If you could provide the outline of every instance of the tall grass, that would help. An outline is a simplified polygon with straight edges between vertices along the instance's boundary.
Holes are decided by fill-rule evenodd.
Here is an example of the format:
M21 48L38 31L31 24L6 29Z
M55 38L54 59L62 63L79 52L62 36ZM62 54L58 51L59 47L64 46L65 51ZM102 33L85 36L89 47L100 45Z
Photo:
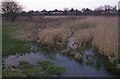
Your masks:
M83 23L90 24L90 23L95 25L95 27L94 28L87 28L83 29L79 28L78 32L76 29L75 36L75 41L79 44L80 44L85 41L87 42L88 41L92 39L93 41L92 40L92 45L97 48L99 48L97 49L101 52L100 53L105 55L108 56L116 57L117 59L118 55L118 22L117 17L109 17L111 16L107 17L104 16L100 17L88 17L80 22L81 23ZM92 26L90 25L88 25L88 27ZM81 26L84 27L84 26L85 25Z
M75 32L74 37L74 42L78 45L79 49L82 45L82 43L89 42L93 40L93 35L94 29L90 28L92 29L79 29L79 30Z
M97 48L100 52L101 53L108 56L112 56L117 57L118 55L118 23L117 16L33 16L29 21L29 17L19 17L17 22L16 20L17 25L19 25L19 27L13 34L14 37L18 39L24 39L28 40L32 39L37 40L37 36L39 38L38 42L44 44L59 43L57 42L65 43L66 40L68 36L70 30L74 32L73 36L74 38L74 40L80 47L81 43L82 43L86 41L92 40L92 45ZM38 30L39 28L39 32Z
M67 34L65 29L63 28L52 28L50 29L39 29L38 38L38 42L42 44L49 44L47 45L54 44L65 44L67 38Z
M101 22L100 20L98 27L96 27L94 35L93 45L94 45L98 48L101 53L105 55L114 57L118 57L118 26L117 17L113 17L111 18L106 18L108 19L105 18L104 22Z

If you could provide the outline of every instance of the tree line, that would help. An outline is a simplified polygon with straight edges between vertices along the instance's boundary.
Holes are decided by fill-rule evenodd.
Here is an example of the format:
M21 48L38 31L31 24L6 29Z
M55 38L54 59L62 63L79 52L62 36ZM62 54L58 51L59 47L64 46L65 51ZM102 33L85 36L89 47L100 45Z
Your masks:
M99 7L94 10L88 8L84 8L81 10L71 8L70 10L67 8L66 8L63 10L59 10L57 9L48 11L44 9L45 10L39 11L33 11L33 10L26 12L24 11L19 14L22 15L117 15L118 13L118 11L115 5L114 7L109 5L103 5L105 6L101 6Z
M120 13L120 9L119 8L118 11L116 6L112 6L108 5L100 6L96 8L93 10L88 8L84 8L81 10L70 8L72 9L64 8L64 10L59 10L57 9L48 11L44 9L45 10L39 11L33 11L33 10L26 12L27 11L23 11L23 9L21 5L14 1L10 2L12 1L8 1L6 2L2 2L2 6L1 6L3 18L4 16L6 19L12 21L10 22L14 22L18 15L21 16L29 16L44 15L50 15L48 16L53 15L69 15L67 16L71 15L69 16L74 15L74 16L87 15L118 15Z

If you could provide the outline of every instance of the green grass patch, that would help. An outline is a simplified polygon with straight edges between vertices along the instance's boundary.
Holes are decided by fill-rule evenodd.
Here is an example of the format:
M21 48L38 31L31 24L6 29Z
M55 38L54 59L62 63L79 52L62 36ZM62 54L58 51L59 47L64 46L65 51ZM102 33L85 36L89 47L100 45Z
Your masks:
M40 66L48 72L50 72L48 73L52 75L53 74L58 75L62 74L65 70L65 69L52 63L48 61L42 61L44 62L39 62Z
M6 69L8 70L4 70L3 73L3 77L26 77L26 75L22 73L23 72L19 69L14 69L16 70L10 69Z
M72 49L68 48L64 50L64 54L66 54L68 56L73 58L74 56L74 51L73 53Z
M28 52L29 48L30 50L30 45L28 45L32 42L28 41L24 41L17 39L13 39L15 38L11 36L11 29L6 26L3 25L2 34L2 55L5 56L12 55L10 54L23 53ZM16 25L16 27L17 27L17 26Z
M55 63L48 62L50 61L42 61L37 64L39 65L34 66L25 61L21 61L19 64L19 67L14 69L4 69L3 72L3 77L52 77L54 75L58 75L58 76L64 72L66 70L64 68L54 64Z

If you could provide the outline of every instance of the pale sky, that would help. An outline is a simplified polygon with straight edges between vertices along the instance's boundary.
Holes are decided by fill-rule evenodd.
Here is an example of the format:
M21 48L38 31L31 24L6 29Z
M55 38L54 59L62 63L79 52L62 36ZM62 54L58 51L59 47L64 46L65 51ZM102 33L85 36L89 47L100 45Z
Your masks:
M51 10L57 9L62 10L65 8L67 8L71 9L72 8L80 10L83 8L88 8L93 9L102 5L106 5L104 4L115 6L115 4L118 8L118 3L120 0L14 0L20 3L18 4L20 4L25 8L23 9L28 11L31 10L39 10L40 11L44 9Z

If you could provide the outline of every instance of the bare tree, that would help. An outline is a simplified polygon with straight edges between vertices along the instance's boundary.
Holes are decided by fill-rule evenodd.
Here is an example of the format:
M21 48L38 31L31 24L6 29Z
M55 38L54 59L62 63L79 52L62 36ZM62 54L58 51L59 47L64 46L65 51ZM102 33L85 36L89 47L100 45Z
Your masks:
M20 13L22 10L22 8L17 2L9 0L5 1L7 0L4 0L2 3L2 11L6 19L11 21L14 22L17 17L17 13Z

